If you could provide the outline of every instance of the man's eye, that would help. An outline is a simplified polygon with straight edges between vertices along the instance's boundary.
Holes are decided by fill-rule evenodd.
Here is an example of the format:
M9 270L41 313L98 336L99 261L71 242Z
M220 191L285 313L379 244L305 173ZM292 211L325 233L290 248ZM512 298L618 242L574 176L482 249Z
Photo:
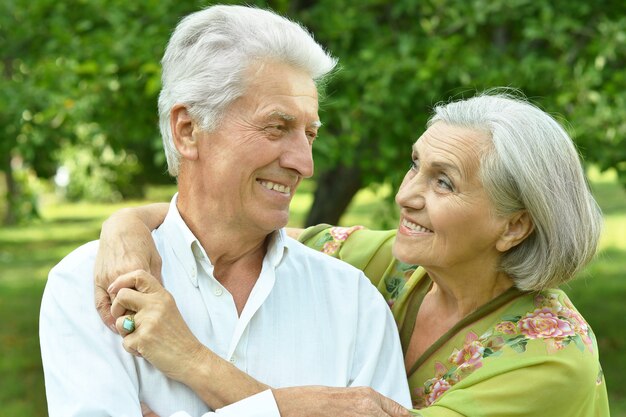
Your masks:
M269 134L273 136L277 136L281 135L285 132L286 128L284 125L268 125L264 130Z
M409 168L409 170L417 171L419 168L419 162L416 160L411 160Z

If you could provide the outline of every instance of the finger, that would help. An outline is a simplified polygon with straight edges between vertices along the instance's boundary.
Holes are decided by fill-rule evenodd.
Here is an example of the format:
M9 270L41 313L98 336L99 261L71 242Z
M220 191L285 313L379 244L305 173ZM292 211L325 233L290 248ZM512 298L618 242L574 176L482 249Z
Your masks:
M142 357L141 353L138 350L137 344L140 338L134 333L138 331L139 323L137 320L137 315L133 314L129 314L121 317L117 319L116 324L118 332L123 336L122 344L125 350L133 355L137 357ZM132 331L127 330L124 326L126 318L131 318L134 324L134 327Z
M141 407L142 415L144 417L160 417L155 413L144 403L140 403Z
M138 338L133 334L129 334L123 338L122 343L123 346L126 351L137 357L142 357L141 353L137 350L136 346L138 342Z
M132 333L136 330L137 326L137 322L135 320L134 314L130 313L132 314L126 314L121 316L117 318L115 322L115 326L117 331L121 336L125 337ZM126 329L124 325L127 319L132 319L135 324L133 330L130 330Z
M97 285L96 284L94 293L95 299L96 308L102 320L112 331L117 332L115 325L115 320L111 313L111 299L109 293L103 288Z
M117 293L117 296L113 302L111 308L111 314L115 319L119 319L122 316L126 315L130 311L137 312L141 310L145 303L146 297L147 295L132 289L124 288Z
M148 272L141 270L136 270L119 276L108 288L107 291L112 295L116 295L122 288L135 288L138 292L149 293L155 292L163 288L157 279Z
M408 417L411 415L408 410L393 400L378 393L380 399L380 405L382 409L385 413L391 417Z

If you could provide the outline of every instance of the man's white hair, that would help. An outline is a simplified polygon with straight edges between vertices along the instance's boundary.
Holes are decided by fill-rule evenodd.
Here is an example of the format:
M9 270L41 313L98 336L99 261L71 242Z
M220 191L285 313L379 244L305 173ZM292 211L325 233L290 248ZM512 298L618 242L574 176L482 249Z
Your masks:
M162 62L162 87L158 102L160 128L170 175L178 176L181 155L174 145L170 124L170 112L174 105L181 104L186 106L191 116L203 130L210 131L216 128L227 107L235 100L244 95L247 87L246 71L254 61L271 60L287 64L308 73L317 85L333 70L337 61L324 50L302 26L270 11L251 7L216 5L188 15L178 24L168 43Z

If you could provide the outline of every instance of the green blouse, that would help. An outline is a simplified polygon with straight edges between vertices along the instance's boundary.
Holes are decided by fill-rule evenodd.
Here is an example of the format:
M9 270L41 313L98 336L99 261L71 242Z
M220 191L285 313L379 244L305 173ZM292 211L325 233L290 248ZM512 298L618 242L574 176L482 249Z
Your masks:
M413 404L418 416L562 416L573 417L610 416L605 382L599 360L596 339L591 329L563 291L554 289L530 293L511 288L459 322L426 351L407 372ZM413 265L404 264L394 259L391 252L395 231L371 231L359 226L348 228L320 225L307 229L299 239L310 247L345 261L364 271L388 302L398 325L403 348L406 353L421 302L432 283L423 269Z

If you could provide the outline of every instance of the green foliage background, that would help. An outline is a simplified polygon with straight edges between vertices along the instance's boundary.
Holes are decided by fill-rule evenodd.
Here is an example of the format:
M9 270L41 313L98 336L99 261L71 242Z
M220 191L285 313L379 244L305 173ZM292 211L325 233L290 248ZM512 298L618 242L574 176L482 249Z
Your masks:
M341 168L349 168L349 180L327 192L317 193L313 209L330 200L330 208L312 220L337 221L354 192L373 183L398 183L404 172L410 143L420 135L432 105L450 97L463 97L496 85L520 88L530 99L564 119L586 160L604 169L615 168L622 183L626 184L626 87L626 1L515 0L276 0L248 2L273 9L304 23L339 60L342 68L326 88L327 98L321 115L326 127L315 147L318 178L338 176ZM68 197L108 201L142 194L146 183L172 183L165 173L165 163L157 127L156 99L160 85L159 60L172 29L182 16L210 4L205 1L165 0L5 0L0 6L0 168L8 182L18 170L48 179L62 163L72 174ZM7 193L7 208L23 216L33 204L23 204L30 186L18 177L16 191ZM345 206L332 203L336 195L347 195Z
M618 172L610 184L596 183L606 220L605 245L601 254L569 292L597 333L615 415L626 415L625 338L617 319L623 316L625 252L626 198L623 187L626 183L626 4L623 0L260 0L245 3L267 6L305 24L340 61L341 69L325 88L326 98L320 113L325 126L315 146L317 175L302 191L308 202L301 207L318 213L310 219L336 222L358 189L380 184L379 190L394 189L408 166L409 146L421 134L431 107L442 99L466 97L492 86L520 88L531 100L563 120L588 164ZM102 219L119 205L85 204L85 200L109 202L142 195L150 184L174 183L167 175L157 125L156 99L160 86L160 59L169 36L179 18L211 3L195 0L5 0L0 3L0 180L1 213L7 222L24 221L25 225L0 229L0 312L4 323L0 330L0 415L46 415L36 330L39 301L48 269L73 248L96 236ZM351 205L341 222L388 226L394 222L390 209L374 200ZM48 208L43 203L51 191L48 181L62 164L70 171L71 179L65 197L82 202ZM43 220L35 220L41 204ZM170 194L149 197L162 201ZM324 191L341 177L346 180ZM378 192L376 199L394 195ZM344 205L336 196L348 196ZM322 191L312 194L317 183Z

